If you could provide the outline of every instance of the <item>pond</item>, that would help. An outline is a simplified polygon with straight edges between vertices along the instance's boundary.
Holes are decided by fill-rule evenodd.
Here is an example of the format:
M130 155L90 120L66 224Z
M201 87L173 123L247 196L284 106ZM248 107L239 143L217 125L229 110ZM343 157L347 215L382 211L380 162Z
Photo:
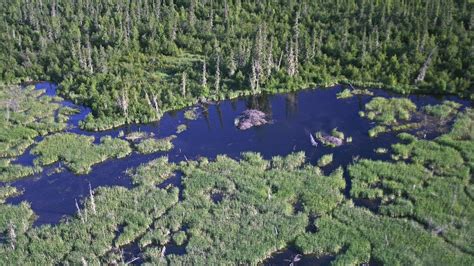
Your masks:
M279 155L285 155L298 151L304 151L310 163L315 164L325 154L333 153L333 162L322 168L327 174L340 166L347 166L357 157L374 159L389 160L390 155L374 152L378 148L388 148L398 140L395 133L387 133L371 139L367 132L374 126L371 121L360 117L358 113L370 99L376 96L391 97L395 95L381 90L371 90L375 96L360 95L346 99L337 99L336 94L344 90L343 85L324 89L312 89L277 95L260 95L198 106L199 119L191 121L184 118L184 110L169 112L157 123L127 125L116 129L99 132L87 132L80 129L77 124L91 111L87 108L79 107L66 100L61 104L79 108L80 112L70 118L68 132L94 136L97 142L103 136L119 137L124 133L137 131L152 133L158 137L166 137L176 133L178 125L185 124L188 128L174 140L174 149L170 151L147 154L134 153L122 159L112 159L94 166L89 174L77 175L67 170L57 173L46 167L42 173L11 183L24 192L19 196L8 199L8 203L17 204L23 201L30 202L33 210L39 216L34 225L54 224L76 212L75 201L89 194L89 184L92 188L115 185L132 187L131 179L125 173L127 169L136 167L158 157L166 156L173 162L198 159L200 157L214 158L221 153L233 158L239 157L241 152L248 151L258 152L266 159ZM246 130L238 130L234 124L234 119L247 109L257 109L266 113L271 119L271 123ZM320 145L313 147L309 135L319 131L328 133L335 128L352 138L352 142L333 148ZM429 96L414 95L409 97L418 107L430 104L437 104L444 100ZM52 96L56 94L56 85L45 82L36 84L37 89L46 89L48 95ZM15 161L27 165L31 165L35 157L27 152ZM292 251L286 251L276 256L270 264L281 259L290 259L297 254ZM179 175L163 184L179 186L181 179ZM320 262L326 265L333 257L325 257ZM464 105L470 104L453 97L447 97ZM346 197L350 189L350 179L346 177L347 184ZM427 139L436 137L437 133L426 134ZM307 257L302 261L316 262ZM221 195L216 195L214 200L219 201Z
M138 131L152 133L159 137L163 137L175 134L178 125L187 124L187 130L179 134L173 142L175 147L172 151L144 155L136 152L126 158L110 160L94 166L90 174L78 176L67 170L60 173L53 173L47 168L40 174L12 183L25 192L21 196L9 199L9 203L16 204L25 200L31 203L33 209L38 216L36 225L47 223L57 223L63 216L75 214L75 200L87 195L90 183L92 187L118 185L130 187L132 183L125 173L126 169L135 167L161 156L168 156L170 161L192 160L201 157L213 158L222 153L236 159L243 151L253 151L261 153L264 158L269 159L273 156L284 155L297 151L304 151L313 165L323 154L334 153L334 161L323 169L328 172L348 164L356 157L376 159L389 159L388 155L375 153L374 149L381 147L388 148L397 140L396 133L388 133L371 139L366 132L373 126L369 120L360 117L358 113L371 98L377 96L390 97L394 95L381 90L373 90L374 96L356 96L348 99L337 99L336 94L342 90L342 85L329 88L304 90L299 92L276 95L261 95L200 106L198 110L200 114L197 120L191 121L184 119L184 110L166 113L159 122L124 126L116 129L98 132L88 132L80 129L77 124L91 111L87 108L77 106L68 101L62 101L63 105L79 108L80 112L70 118L68 132L95 136L97 143L101 136L109 135L116 137L122 132ZM335 148L320 146L312 147L309 134L318 131L329 132L336 127L354 140L350 143ZM259 109L271 117L272 123L244 130L237 129L234 124L234 119L247 109ZM409 98L419 106L440 103L442 99L416 95ZM46 90L47 95L54 96L57 88L53 83L44 82L36 84L36 88ZM15 161L27 165L32 164L34 157L27 151ZM450 100L457 100L451 96Z

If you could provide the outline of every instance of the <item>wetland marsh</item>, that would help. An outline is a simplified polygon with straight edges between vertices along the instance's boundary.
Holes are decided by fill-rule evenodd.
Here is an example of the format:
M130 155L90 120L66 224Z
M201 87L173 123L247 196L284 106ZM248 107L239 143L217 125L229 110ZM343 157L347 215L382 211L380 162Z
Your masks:
M418 262L440 262L465 264L473 260L471 244L472 199L474 194L471 186L473 135L473 114L469 102L452 97L441 99L421 95L405 97L376 90L360 95L338 99L337 94L345 90L342 85L331 88L310 90L278 95L262 95L192 107L193 120L186 119L188 110L166 113L159 123L137 124L100 132L89 132L79 129L77 119L64 119L63 132L45 132L43 137L35 139L24 155L9 159L18 167L36 170L16 177L17 181L5 179L2 188L2 207L7 215L0 222L7 244L2 246L6 261L20 260L27 262L123 262L127 261L180 264L213 262L218 264L228 262L278 264L289 263L296 259L299 264ZM272 119L272 123L241 131L234 124L234 119L247 109L259 109ZM309 135L315 132L343 140L343 145L312 145ZM371 136L370 131L379 124L390 125L391 129L377 136ZM63 106L80 110L70 114L82 118L89 110L63 102ZM425 128L421 122L428 117L446 126ZM54 97L54 83L39 83L36 88L49 90L49 97ZM41 247L53 244L58 248L45 259ZM39 250L10 249L16 242L26 246L35 245ZM67 234L81 234L75 244L69 244ZM381 104L381 101L402 101L408 104ZM101 232L92 243L90 230ZM401 248L408 245L414 254L405 254ZM183 125L188 129L175 136L176 129ZM378 247L384 243L389 247L382 252ZM243 242L228 236L238 234ZM8 234L15 228L15 240ZM402 127L406 124L417 124L417 127ZM106 222L99 217L114 217ZM43 235L34 243L38 233ZM381 148L389 152L378 153Z

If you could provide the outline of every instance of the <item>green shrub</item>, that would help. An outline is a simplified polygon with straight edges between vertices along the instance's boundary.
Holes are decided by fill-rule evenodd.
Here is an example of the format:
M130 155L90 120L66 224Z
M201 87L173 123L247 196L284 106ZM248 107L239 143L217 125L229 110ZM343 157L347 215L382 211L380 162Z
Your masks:
M177 126L177 128L176 133L178 134L183 132L187 130L187 126L185 124L181 124Z
M443 120L455 115L462 105L458 103L451 101L445 101L441 104L437 105L428 105L423 108L423 111L430 115L431 115Z
M102 137L99 145L93 144L94 137L79 135L71 133L61 133L45 137L38 145L31 150L32 154L38 155L38 159L35 159L35 163L41 165L48 165L62 160L70 170L77 174L83 174L88 173L91 169L92 165L102 162L110 158L121 158L127 156L132 151L128 142L120 139L114 139L109 136Z
M168 151L172 149L173 149L174 145L173 146L172 140L176 138L175 134L171 136L159 139L149 138L143 140L139 143L136 145L137 151L144 154L148 154L158 152Z
M184 115L185 119L190 120L196 120L198 118L198 114L196 108L191 108L193 109L189 109L184 112Z
M323 155L318 161L317 164L319 167L323 167L329 165L331 162L332 164L333 158L333 154L327 154Z
M186 233L182 231L181 231L174 233L172 237L173 240L176 245L180 246L184 244L187 238Z

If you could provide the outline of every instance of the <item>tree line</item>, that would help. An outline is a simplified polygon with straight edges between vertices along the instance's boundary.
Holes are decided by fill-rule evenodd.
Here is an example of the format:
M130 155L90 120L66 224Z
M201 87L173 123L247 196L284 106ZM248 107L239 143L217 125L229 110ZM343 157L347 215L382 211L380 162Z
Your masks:
M1 2L2 13L0 23L0 78L6 83L45 79L59 83L61 95L92 108L93 113L84 124L92 129L106 127L118 119L124 122L145 122L157 119L164 111L192 104L199 99L220 99L267 91L283 91L314 85L328 85L347 82L362 85L382 85L404 93L421 91L442 94L453 93L473 98L472 85L473 76L472 29L474 25L474 4L466 0L390 0L370 1L366 0L264 1L229 0L220 1L206 0L119 0L111 2L106 0L14 0Z

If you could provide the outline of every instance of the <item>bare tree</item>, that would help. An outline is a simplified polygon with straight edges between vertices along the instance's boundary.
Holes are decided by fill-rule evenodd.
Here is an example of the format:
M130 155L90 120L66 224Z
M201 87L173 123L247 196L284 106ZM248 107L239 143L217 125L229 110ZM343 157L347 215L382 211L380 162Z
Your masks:
M217 55L216 64L215 82L215 86L216 92L218 92L220 87L221 78L220 69L220 57L221 56Z
M224 0L224 21L227 22L228 22L229 13L229 9L228 5L227 0Z
M416 83L424 81L425 76L428 69L432 60L433 55L436 51L437 47L434 47L431 51L423 65L416 79L415 78L415 83Z
M266 69L266 76L269 77L274 67L273 50L273 40L274 42L273 35L270 40L269 49L268 47L266 58L266 65L265 63Z
M10 244L12 249L15 249L16 239L15 225L10 221L8 225L8 237L10 241Z
M259 81L256 67L255 60L253 64L252 62L252 73L250 77L250 81L251 89L255 92L256 88L257 90L259 86Z
M91 185L89 182L89 186L90 202L93 213L94 214L96 214L96 208L94 196L91 186Z
M76 198L75 200L75 204L77 212L78 215L81 220L81 222L84 224L85 223L83 215L80 208L79 209L79 205Z
M234 75L237 69L237 64L235 60L235 57L233 49L231 49L229 57L228 70L229 68L229 75L232 76Z
M194 27L196 19L195 12L195 0L191 0L189 10L188 21L190 26L193 27Z
M182 73L181 82L181 92L183 97L187 96L186 95L186 72L184 72Z
M294 50L292 41L290 44L287 43L287 65L287 72L289 76L293 77L296 73L296 67Z
M20 104L24 95L21 90L22 89L18 86L8 86L4 87L2 86L1 90L5 90L6 95L5 99L0 101L0 108L7 110L5 114L5 118L8 122L10 120L11 112L18 112L19 108L20 108Z
M152 98L153 104L157 117L159 117L159 112L160 114L158 100L158 96L157 94L153 94Z
M202 77L201 84L203 87L207 87L207 75L206 62L204 59L203 63L202 72Z
M117 103L119 107L122 111L124 116L127 118L128 118L128 112L129 102L128 91L123 87L122 86L122 90L117 100Z
M295 22L294 27L294 41L293 39L294 45L294 57L293 62L294 60L295 69L294 67L295 75L298 71L299 59L299 34L300 32L299 27L299 23L300 11L298 10L296 14Z
M161 9L162 1L160 0L156 0L158 1L154 1L153 6L154 4L155 16L158 21L159 20L161 15Z

